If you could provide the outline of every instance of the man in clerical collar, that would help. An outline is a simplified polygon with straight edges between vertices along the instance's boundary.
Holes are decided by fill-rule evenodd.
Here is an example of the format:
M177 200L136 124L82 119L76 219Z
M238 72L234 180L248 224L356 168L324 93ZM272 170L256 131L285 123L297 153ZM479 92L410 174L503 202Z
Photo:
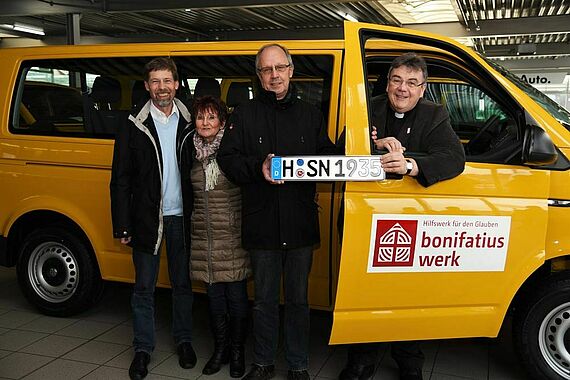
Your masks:
M382 165L387 174L409 175L416 178L420 184L427 187L439 181L455 177L464 170L465 155L461 143L451 126L448 112L443 105L434 103L423 98L428 77L426 61L416 53L406 53L396 58L392 63L389 71L386 93L373 98L371 104L373 128L372 137L377 149L389 151L381 157ZM422 154L415 157L406 157L403 152L413 152Z
M372 116L372 138L376 147L381 153L388 152L381 156L381 164L387 174L405 175L413 177L423 186L427 187L440 181L455 177L463 171L465 162L465 154L461 143L451 126L448 112L443 106L423 99L428 76L426 61L415 53L406 53L396 58L392 63L389 71L386 93L372 98L371 104ZM377 357L378 343L350 345L348 349L348 363L339 376L339 380L367 380L373 378ZM401 380L422 380L422 371L424 356L417 341L392 342L392 357L398 364ZM413 156L408 153L420 153Z

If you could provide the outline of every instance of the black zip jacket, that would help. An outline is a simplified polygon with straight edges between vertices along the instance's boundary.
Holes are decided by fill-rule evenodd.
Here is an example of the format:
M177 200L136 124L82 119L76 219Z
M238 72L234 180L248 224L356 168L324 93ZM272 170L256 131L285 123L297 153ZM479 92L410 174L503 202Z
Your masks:
M322 113L315 107L297 98L295 88L291 85L289 91L284 99L277 101L275 93L263 90L259 97L242 105L234 111L226 125L226 130L218 152L217 159L221 169L231 181L241 186L242 192L242 246L247 249L290 249L308 246L318 243L320 239L319 232L317 204L315 200L315 183L305 182L288 182L282 185L272 185L265 180L262 173L262 164L269 152L281 156L328 154L336 154L336 149L328 137Z
M115 140L112 174L110 185L113 234L115 238L132 237L130 246L139 251L158 255L163 233L162 196L162 155L159 138L150 111L150 99L139 111L131 114L126 122L118 131ZM191 118L188 110L181 101L175 99L179 112L176 149L177 160L181 178L183 205L185 244L190 249L190 221L193 205L193 195L190 176L192 164L192 140L189 136L191 129Z

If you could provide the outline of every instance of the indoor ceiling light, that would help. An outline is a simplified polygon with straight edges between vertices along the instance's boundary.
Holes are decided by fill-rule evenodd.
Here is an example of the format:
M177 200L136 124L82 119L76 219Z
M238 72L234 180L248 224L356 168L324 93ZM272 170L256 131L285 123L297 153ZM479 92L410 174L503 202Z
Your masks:
M14 30L33 34L40 35L44 36L45 34L43 28L35 26L17 23L15 23L14 26Z
M400 0L396 1L392 0L378 0L383 7L395 17L402 24L428 23L441 22L459 22L454 6L455 1L449 0Z
M12 24L4 24L0 25L4 28L9 29L16 31L28 33L38 35L44 36L45 34L43 28L35 26L25 24L17 23Z

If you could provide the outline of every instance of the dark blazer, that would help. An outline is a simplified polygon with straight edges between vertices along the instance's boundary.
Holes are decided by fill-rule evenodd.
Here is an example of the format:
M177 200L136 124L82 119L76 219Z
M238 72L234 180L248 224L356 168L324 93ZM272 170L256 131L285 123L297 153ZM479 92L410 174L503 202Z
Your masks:
M115 238L132 237L130 245L139 251L157 255L162 239L163 224L162 205L162 155L159 138L150 111L150 99L139 111L135 111L117 133L115 140L112 173L110 185L112 219L113 223L113 234ZM188 137L191 130L190 113L180 100L175 99L179 112L176 147L177 160L181 177L186 247L190 248L190 221L193 204L193 195L190 176L192 164L191 147L192 139Z
M277 101L274 92L262 91L257 98L242 105L235 110L226 124L226 130L218 152L217 159L221 169L231 181L241 186L242 192L242 244L245 249L265 249L296 248L309 246L319 242L319 231L315 184L307 182L290 182L280 185L272 185L265 180L262 174L262 164L269 152L280 156L309 155L335 153L336 149L328 137L322 113L314 106L298 99L292 86L290 91L282 101Z
M402 128L406 130L410 127L410 133L405 135L400 141L406 149L406 153L421 153L425 154L414 158L419 168L419 173L416 178L419 183L426 187L443 180L453 178L464 171L465 155L461 142L451 127L448 111L442 105L420 98L415 108L407 118ZM389 101L386 93L373 98L371 104L373 125L377 128L379 138L385 137L387 112L393 112L389 105Z

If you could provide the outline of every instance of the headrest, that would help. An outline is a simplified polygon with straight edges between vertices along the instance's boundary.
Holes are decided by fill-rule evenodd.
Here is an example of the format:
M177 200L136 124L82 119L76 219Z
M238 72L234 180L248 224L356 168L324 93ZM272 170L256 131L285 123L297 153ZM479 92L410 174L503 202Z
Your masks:
M249 100L250 98L250 90L251 86L252 86L250 82L232 82L228 90L226 101L228 107L234 107Z
M374 84L372 91L372 97L374 97L385 93L386 92L387 82L387 78L380 74Z
M137 108L143 105L148 100L150 96L148 91L147 91L143 80L138 80L134 82L132 87L131 98L131 103L133 108Z
M194 98L198 98L207 95L219 98L221 97L221 91L219 82L216 79L207 77L202 77L198 79L194 92Z
M99 76L94 81L91 94L91 98L96 102L113 103L119 102L121 98L121 90L119 81L116 78Z

